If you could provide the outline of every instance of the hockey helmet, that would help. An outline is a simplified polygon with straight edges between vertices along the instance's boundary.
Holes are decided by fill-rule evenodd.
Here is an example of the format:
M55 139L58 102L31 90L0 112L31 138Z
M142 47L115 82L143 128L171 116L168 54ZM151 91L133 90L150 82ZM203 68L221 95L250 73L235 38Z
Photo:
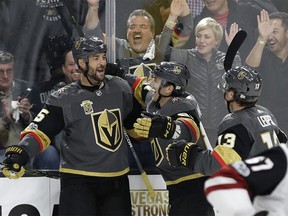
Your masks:
M94 54L100 53L107 52L107 47L100 38L93 36L91 37L80 37L74 44L72 51L76 63L79 58L83 58L87 63L89 55Z
M230 89L234 89L236 92L236 101L243 102L256 102L261 93L262 87L262 79L259 73L255 70L247 66L238 66L229 70L223 74L222 79L218 86L218 88L224 92L225 92Z
M51 36L48 38L47 47L47 59L49 67L51 70L56 69L62 66L65 62L65 56L67 53L68 52L72 50L73 43L71 39L67 36L69 35L61 34L59 35L55 35Z
M174 84L175 86L175 90L179 92L183 91L186 87L190 78L190 73L186 66L182 64L174 62L161 62L159 66L158 64L155 69L151 72L152 74L152 76L156 76L161 78L162 80L167 81Z

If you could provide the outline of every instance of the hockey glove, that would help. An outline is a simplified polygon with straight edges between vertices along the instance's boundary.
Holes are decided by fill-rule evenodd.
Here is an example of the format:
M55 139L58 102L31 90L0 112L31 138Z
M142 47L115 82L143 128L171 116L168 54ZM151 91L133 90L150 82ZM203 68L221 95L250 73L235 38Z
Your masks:
M182 166L187 167L193 170L196 159L201 151L203 150L195 144L190 142L188 142L185 140L180 140L178 141L168 145L166 149L166 158L169 163L171 167L177 167Z
M6 157L3 162L4 168L2 168L2 171L3 175L11 179L18 179L18 178L23 176L25 172L25 169L22 167L29 161L29 157L28 154L24 148L20 146L15 145L13 146L8 147L5 153L5 157Z
M150 138L159 137L165 139L170 139L173 137L175 130L175 124L172 119L171 117L167 116L158 115L147 113L149 112L142 112L142 114L143 118L137 118L137 123L133 124L135 132L140 136L146 138Z
M120 66L117 64L111 63L107 63L106 67L105 74L109 75L116 76L123 78L125 74L125 70Z

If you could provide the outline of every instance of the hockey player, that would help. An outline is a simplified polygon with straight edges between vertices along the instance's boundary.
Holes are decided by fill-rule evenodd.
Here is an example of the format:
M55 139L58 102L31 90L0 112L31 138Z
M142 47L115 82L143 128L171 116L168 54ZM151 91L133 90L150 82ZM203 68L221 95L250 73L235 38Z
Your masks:
M131 215L131 204L128 178L127 174L129 170L126 141L123 137L123 121L131 110L133 97L131 89L127 82L117 77L105 75L105 68L107 63L106 54L106 46L98 37L81 38L73 45L73 55L79 68L83 73L81 80L68 85L51 94L44 107L27 128L21 134L21 139L20 143L7 149L6 158L3 162L5 166L2 173L9 178L17 178L22 176L25 171L23 167L28 161L46 148L50 143L51 138L63 130L65 134L65 145L61 145L61 163L60 172L61 190L60 194L59 215Z
M209 179L205 183L205 193L209 202L214 206L221 216L244 216L253 215L257 216L272 215L278 216L283 215L288 215L288 204L287 200L288 192L287 184L288 180L287 170L288 164L288 149L286 144L279 144L279 145L263 152L255 157L234 163L229 166L225 166L218 171Z
M166 36L167 31L173 30L175 38L178 45L186 42L193 28L193 19L186 0L175 0L171 2L171 8L169 16L165 24L163 31L160 35L155 35L156 27L154 18L146 10L140 9L136 9L130 13L125 26L120 26L126 31L127 30L126 39L115 37L115 57L122 67L128 72L139 76L146 76L150 74L145 72L152 69L164 59L163 51L160 46L160 41L168 37L169 43L171 39L170 35ZM100 21L98 15L98 10L101 10L101 0L87 0L88 4L88 8L85 25L83 31L85 35L94 35L103 38L104 42L106 37L101 30ZM133 136L131 140L134 145L135 151L138 153L144 168L155 169L153 158L149 157L152 155L152 151L148 143L143 140L135 139ZM137 166L132 155L129 154L131 167L136 168ZM139 65L145 64L144 70L135 70L135 68L140 69ZM135 103L134 106L140 106L139 104ZM132 3L134 1L127 1Z
M150 84L152 90L147 93L146 100L148 112L143 112L143 118L138 118L134 126L135 132L139 137L149 138L155 158L155 162L166 183L169 194L169 202L170 206L169 215L214 215L213 210L205 198L203 191L204 182L207 178L201 174L192 171L184 167L170 167L165 157L165 150L168 144L173 140L185 139L191 142L197 142L200 137L200 131L199 127L200 117L200 111L197 103L193 96L184 91L190 76L188 69L182 64L171 62L163 62L152 71L152 80ZM142 83L145 78L138 77L133 86L134 96L143 95L143 88Z
M241 66L228 70L223 76L222 82L219 84L219 88L224 92L224 96L228 109L230 113L225 116L219 126L217 143L213 151L203 151L196 145L192 143L188 143L183 140L170 145L167 149L167 156L172 166L184 166L188 167L194 171L199 172L206 175L210 175L219 169L224 165L243 159L249 158L265 150L273 147L281 142L286 143L287 139L286 135L281 131L273 114L266 108L256 104L261 92L262 86L262 80L258 72L246 66Z
M32 120L40 112L51 93L68 84L79 79L80 79L81 74L77 72L77 67L74 61L72 53L73 42L68 35L64 34L60 34L58 35L54 35L49 37L47 41L47 61L50 71L51 76L49 80L38 83L33 86L29 95L28 98L33 105L31 108ZM60 148L60 143L62 140L62 135L60 134L51 140L51 145L36 157L34 159L32 163L32 167L36 169L49 169L58 170L60 162L60 156L59 152Z

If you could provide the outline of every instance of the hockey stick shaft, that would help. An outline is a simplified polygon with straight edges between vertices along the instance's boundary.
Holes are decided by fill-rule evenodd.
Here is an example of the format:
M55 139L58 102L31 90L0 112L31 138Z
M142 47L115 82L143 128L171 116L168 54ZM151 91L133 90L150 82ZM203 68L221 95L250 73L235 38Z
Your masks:
M149 179L144 169L143 168L141 163L138 157L131 141L125 129L123 129L124 136L130 148L137 165L140 172L143 180L150 196L151 197L155 197L156 195L154 189L153 189Z
M203 137L204 143L206 147L207 150L213 150L213 149L210 142L205 130L203 125L201 121L200 120L199 126L200 124L200 130Z

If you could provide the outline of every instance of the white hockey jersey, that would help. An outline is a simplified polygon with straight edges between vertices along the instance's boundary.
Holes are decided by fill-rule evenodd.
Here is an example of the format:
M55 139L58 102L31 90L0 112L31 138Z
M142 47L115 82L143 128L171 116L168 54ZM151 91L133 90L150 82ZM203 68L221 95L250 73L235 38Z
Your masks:
M214 207L221 216L247 216L251 215L286 216L288 215L288 172L287 168L288 160L288 148L286 144L280 144L280 145L264 152L252 158L243 161L239 161L224 167L207 180L205 184L205 192L207 199Z

